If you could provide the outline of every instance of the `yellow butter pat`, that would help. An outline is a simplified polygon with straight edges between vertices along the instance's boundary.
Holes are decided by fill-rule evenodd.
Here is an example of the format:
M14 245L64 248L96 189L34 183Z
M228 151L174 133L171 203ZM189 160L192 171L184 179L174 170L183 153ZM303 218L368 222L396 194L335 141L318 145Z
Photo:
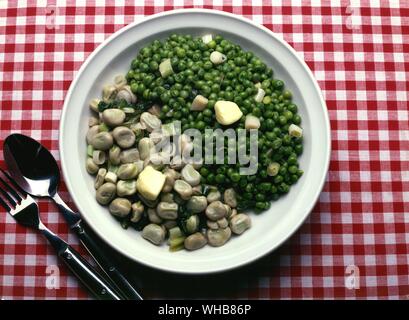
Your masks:
M216 118L217 122L223 125L229 125L234 123L240 119L243 115L243 114L237 104L233 102L229 101L217 101L214 107L215 108Z
M136 186L139 193L145 198L149 200L154 200L157 198L163 187L166 179L165 175L151 167L152 166L147 166L139 175L137 181Z

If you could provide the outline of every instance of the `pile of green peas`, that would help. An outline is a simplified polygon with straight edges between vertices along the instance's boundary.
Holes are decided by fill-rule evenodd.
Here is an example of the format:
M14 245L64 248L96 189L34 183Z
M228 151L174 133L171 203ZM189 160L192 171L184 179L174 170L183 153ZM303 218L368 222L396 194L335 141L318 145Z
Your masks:
M227 155L225 164L204 164L200 170L203 184L217 185L220 190L233 187L238 193L238 209L254 209L259 212L268 209L272 201L289 192L290 187L302 176L303 172L299 167L297 157L303 153L303 139L290 136L288 130L290 124L301 125L301 119L297 105L292 102L292 92L286 89L283 80L273 78L273 70L251 52L243 50L240 46L218 35L206 44L201 39L186 35L173 34L164 41L155 40L149 45L141 49L131 64L131 68L127 74L127 79L132 91L137 95L139 100L155 103L162 105L160 117L164 124L177 120L181 121L182 131L191 128L199 129L203 134L205 129L223 128L215 119L214 104L220 100L234 101L243 113L243 117L237 122L230 126L235 129L244 129L246 114L252 114L260 119L258 146L258 169L256 174L247 176L239 174L240 164L232 165L227 163ZM208 99L207 107L202 111L190 111L192 100L199 94ZM160 77L159 66L162 61L169 58L174 73L164 78ZM211 62L209 58L214 49L228 57L224 63L216 65ZM267 166L273 162L279 163L280 167L277 176L268 176ZM258 90L256 84L266 92L262 102L256 102L254 97ZM249 142L247 138L246 148L248 152Z

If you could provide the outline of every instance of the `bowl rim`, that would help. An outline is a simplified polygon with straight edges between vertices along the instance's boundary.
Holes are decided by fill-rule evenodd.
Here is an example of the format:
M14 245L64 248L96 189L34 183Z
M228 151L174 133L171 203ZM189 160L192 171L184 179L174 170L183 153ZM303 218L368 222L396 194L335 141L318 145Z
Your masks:
M325 183L330 163L331 145L331 130L328 110L320 88L311 70L306 63L295 50L286 41L264 26L249 19L232 13L213 9L205 9L191 8L189 9L175 9L154 14L133 22L115 32L108 37L100 44L94 50L81 65L80 69L76 72L65 97L60 120L58 137L59 141L59 149L61 166L64 180L70 195L76 205L80 210L72 182L68 177L63 135L66 116L69 102L73 93L82 74L93 59L109 42L135 26L151 20L159 19L164 16L173 15L183 13L200 13L218 15L238 20L257 28L265 32L283 45L295 58L305 70L309 79L313 85L318 96L325 121L324 126L326 130L326 139L328 142L325 152L325 162L324 169L320 178L319 185L308 208L306 208L304 216L287 231L287 235L268 250L262 252L256 253L250 258L226 267L214 267L206 271L186 270L175 270L166 266L161 266L141 260L136 259L121 248L110 244L98 230L94 228L87 222L97 235L112 248L133 261L158 270L179 274L205 274L218 273L245 266L263 257L277 249L295 233L305 221L310 214L317 201ZM88 220L82 215L80 216L85 220Z

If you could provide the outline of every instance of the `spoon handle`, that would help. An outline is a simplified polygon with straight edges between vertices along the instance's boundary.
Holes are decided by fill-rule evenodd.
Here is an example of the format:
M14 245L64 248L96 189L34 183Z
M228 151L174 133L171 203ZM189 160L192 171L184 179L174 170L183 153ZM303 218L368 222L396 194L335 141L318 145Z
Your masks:
M113 285L123 298L131 300L143 300L141 296L125 277L117 268L106 255L103 249L95 240L95 235L93 235L91 231L80 218L80 215L72 211L63 201L57 193L53 198L63 215L66 221L77 235L83 245L104 272L108 281Z

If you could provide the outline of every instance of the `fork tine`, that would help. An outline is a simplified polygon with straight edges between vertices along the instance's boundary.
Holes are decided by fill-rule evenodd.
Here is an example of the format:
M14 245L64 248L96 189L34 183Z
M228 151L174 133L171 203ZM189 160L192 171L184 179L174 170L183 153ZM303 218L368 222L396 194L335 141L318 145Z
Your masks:
M6 188L7 190L18 203L20 203L22 199L22 198L10 185L10 183L7 183L0 175L0 180ZM4 175L8 177L10 181L11 181L8 175L6 175L4 171L2 170L0 171L2 171Z
M7 172L3 169L0 166L0 170L3 174L3 175L7 177L7 178L20 193L21 194L24 196L28 195L27 194L27 192L20 187L14 179L10 176L8 172Z
M3 197L7 199L7 200L12 206L16 206L17 203L16 202L5 190L4 191L2 187L0 187L0 192L3 196ZM6 184L2 178L0 178L0 180L6 187Z
M0 205L8 212L12 211L11 210L11 209L7 203L3 200L1 196L0 197ZM0 189L2 192L3 190L0 187Z

